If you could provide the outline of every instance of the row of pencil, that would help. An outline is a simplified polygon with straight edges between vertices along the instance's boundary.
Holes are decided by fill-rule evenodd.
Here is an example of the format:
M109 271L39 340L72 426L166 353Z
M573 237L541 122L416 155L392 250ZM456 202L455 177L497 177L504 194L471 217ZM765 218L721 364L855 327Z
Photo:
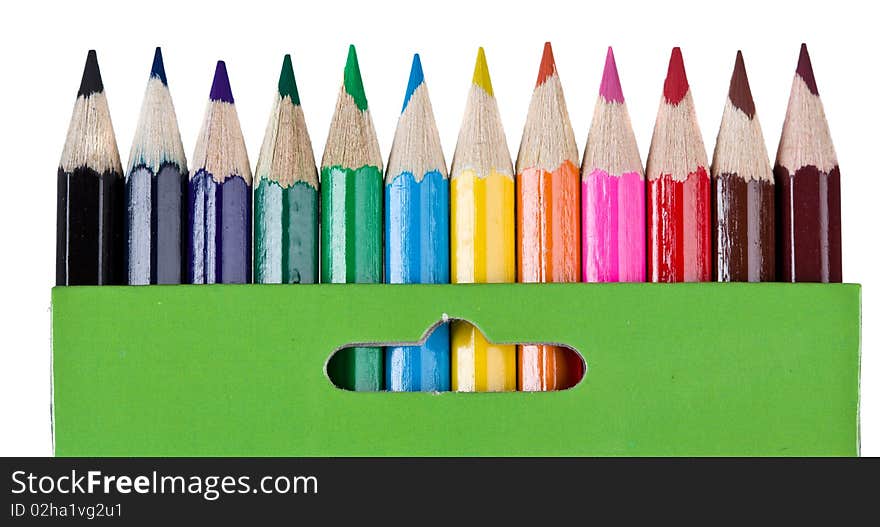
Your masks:
M285 57L252 188L252 176L224 62L218 62L205 117L188 171L161 56L157 49L127 171L123 175L95 54L90 51L58 173L57 284L250 283L430 283L523 282L834 281L841 281L839 171L806 47L802 45L774 170L770 165L741 53L737 55L711 168L701 138L680 49L673 49L645 171L638 150L610 47L581 166L550 44L544 50L515 166L511 161L484 54L480 48L451 170L447 171L419 57L415 55L387 168L383 164L355 53L351 46L319 173L306 127L289 56ZM438 327L423 345L392 348L352 348L336 353L327 368L339 386L359 390L552 390L571 386L583 375L581 358L560 347L540 345L511 346L487 343L478 329L464 321Z

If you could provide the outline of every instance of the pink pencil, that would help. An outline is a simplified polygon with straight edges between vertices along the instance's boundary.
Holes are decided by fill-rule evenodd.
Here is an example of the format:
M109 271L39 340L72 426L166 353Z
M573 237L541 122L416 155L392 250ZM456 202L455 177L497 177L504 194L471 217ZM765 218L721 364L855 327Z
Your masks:
M612 50L609 46L598 98L581 167L582 189L582 280L586 282L643 282L645 277L645 185L643 168L622 91Z

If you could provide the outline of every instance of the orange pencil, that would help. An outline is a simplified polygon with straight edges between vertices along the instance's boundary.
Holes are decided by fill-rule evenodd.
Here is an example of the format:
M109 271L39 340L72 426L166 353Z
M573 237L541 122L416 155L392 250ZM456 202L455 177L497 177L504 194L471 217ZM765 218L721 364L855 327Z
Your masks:
M578 153L551 47L549 41L545 46L536 84L531 101L516 163L517 270L519 282L578 282L580 277L580 177L578 165ZM520 345L518 349L518 389L524 391L545 391L566 389L577 383L583 372L583 361L568 349L545 345Z

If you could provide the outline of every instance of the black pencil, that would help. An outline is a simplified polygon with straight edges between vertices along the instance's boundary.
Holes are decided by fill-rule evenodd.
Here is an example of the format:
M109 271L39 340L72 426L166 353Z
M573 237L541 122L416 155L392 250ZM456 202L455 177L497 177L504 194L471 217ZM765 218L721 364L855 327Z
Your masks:
M88 55L58 171L56 277L56 285L90 285L119 284L125 281L123 236L124 222L124 188L120 159L95 51L91 50Z

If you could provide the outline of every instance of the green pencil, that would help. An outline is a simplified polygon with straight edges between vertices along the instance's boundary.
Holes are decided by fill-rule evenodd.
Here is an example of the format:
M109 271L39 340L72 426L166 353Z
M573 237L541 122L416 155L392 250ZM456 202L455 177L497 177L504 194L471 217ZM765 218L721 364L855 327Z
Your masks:
M318 186L317 172L311 143L303 115L290 57L285 54L279 80L277 92L257 164L254 197L254 283L316 283L318 267L318 232L317 228Z
M321 165L321 281L325 283L381 283L383 278L382 270L383 166L376 134L369 112L354 46L350 46L344 74L344 80L337 103ZM328 373L336 385L345 389L360 391L382 390L384 377L382 347L356 347L338 351L328 363Z

